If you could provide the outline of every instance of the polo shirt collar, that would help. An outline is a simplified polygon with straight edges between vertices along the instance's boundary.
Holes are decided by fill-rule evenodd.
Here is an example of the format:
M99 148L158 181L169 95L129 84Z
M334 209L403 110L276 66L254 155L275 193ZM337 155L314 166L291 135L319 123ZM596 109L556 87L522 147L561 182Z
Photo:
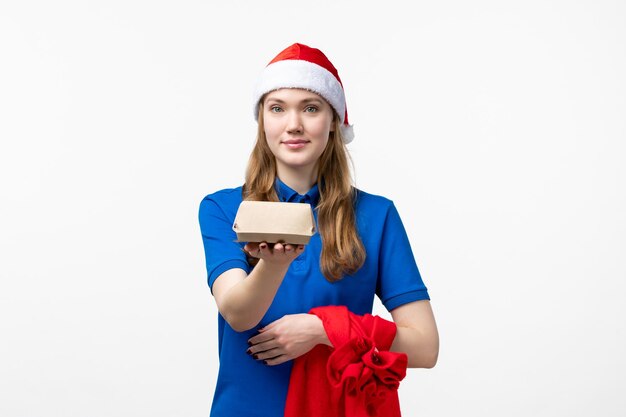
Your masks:
M288 186L277 177L276 178L275 187L278 197L281 202L285 202L308 203L315 208L319 200L319 189L317 184L313 185L313 186L306 194L302 195Z

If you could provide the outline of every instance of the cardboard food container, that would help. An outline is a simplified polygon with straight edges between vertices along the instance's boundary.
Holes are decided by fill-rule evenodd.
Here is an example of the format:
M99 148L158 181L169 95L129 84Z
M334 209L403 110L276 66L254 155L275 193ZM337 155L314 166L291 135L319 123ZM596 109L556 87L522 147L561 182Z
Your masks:
M242 201L238 209L232 228L236 233L238 242L264 242L272 243L281 242L293 244L308 244L311 237L316 231L315 222L311 205L306 203L293 203L258 201Z

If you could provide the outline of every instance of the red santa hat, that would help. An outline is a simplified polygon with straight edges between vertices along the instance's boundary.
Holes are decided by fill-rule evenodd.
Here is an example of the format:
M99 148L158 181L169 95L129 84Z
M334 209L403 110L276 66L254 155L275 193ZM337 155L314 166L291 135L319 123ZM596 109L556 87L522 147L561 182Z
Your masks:
M267 93L282 88L299 88L312 91L323 97L333 108L339 116L342 124L342 134L345 143L349 143L354 137L353 128L349 123L344 90L337 70L322 51L296 42L281 52L266 66L258 80L254 93L254 118L258 120L259 103L262 96Z

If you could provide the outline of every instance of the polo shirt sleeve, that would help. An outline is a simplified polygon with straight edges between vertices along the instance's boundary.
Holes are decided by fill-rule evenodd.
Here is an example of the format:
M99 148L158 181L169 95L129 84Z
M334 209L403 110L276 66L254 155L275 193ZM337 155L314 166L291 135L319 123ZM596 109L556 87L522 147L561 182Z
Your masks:
M247 272L249 269L245 254L242 249L243 244L236 242L236 234L232 229L234 218L230 219L221 206L220 201L210 194L201 201L199 211L199 220L202 236L205 254L206 266L208 277L208 284L212 291L212 287L215 280L224 272L230 269L239 268Z
M407 303L420 300L430 300L427 289L422 279L413 254L407 234L395 205L391 202L386 215L380 246L378 279L376 292L381 301L388 311Z

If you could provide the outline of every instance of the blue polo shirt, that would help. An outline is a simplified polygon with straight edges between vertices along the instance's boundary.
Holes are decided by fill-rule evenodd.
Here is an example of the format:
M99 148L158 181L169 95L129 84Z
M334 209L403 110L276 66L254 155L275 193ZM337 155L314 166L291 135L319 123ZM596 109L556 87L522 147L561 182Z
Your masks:
M288 314L307 313L312 307L331 305L346 305L351 312L358 314L372 313L374 296L378 296L388 311L412 301L429 299L429 295L418 270L406 232L393 202L386 198L357 190L355 207L357 227L366 251L366 260L361 269L334 283L328 282L320 271L319 262L322 246L319 234L313 236L302 254L293 261L271 305L256 329L236 333L218 313L218 347L220 366L211 411L211 417L283 417L292 361L269 367L246 354L248 347L247 340L256 334L258 329ZM237 210L242 200L242 187L218 191L205 197L200 204L199 219L204 246L209 285L211 289L216 279L226 270L238 268L251 272L242 249L245 243L235 242L236 235L232 227ZM276 189L281 202L308 203L314 208L320 199L317 184L303 196L299 194L277 178ZM317 221L317 211L313 210Z

